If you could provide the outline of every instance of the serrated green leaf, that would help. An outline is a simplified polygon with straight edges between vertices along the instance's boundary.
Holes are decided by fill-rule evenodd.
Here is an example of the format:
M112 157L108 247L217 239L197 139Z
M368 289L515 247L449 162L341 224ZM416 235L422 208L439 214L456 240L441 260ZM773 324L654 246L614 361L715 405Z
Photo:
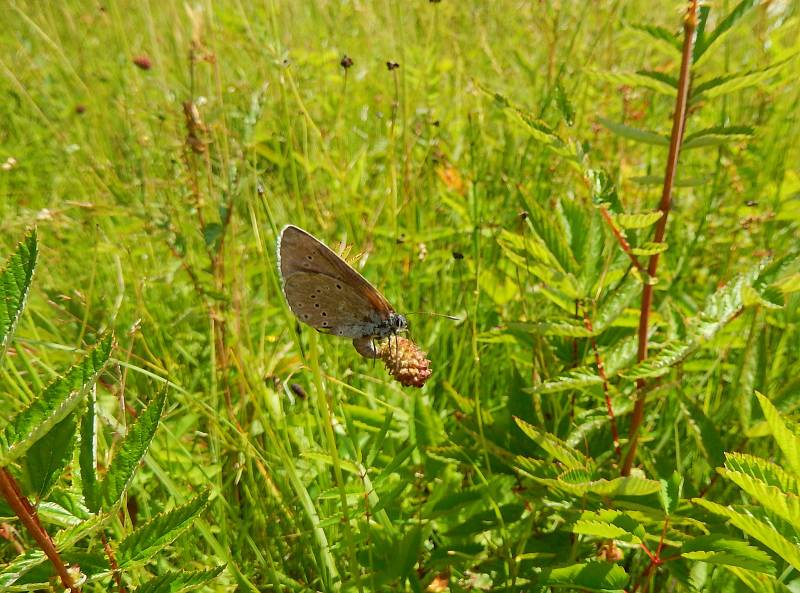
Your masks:
M30 492L40 499L47 494L70 460L74 449L76 430L76 421L74 412L58 423L40 439L30 447L22 463L25 471Z
M573 533L591 536L604 539L612 539L635 544L639 544L643 542L639 537L616 525L607 522L584 520L579 520L573 527Z
M681 401L682 416L690 433L694 436L700 452L708 460L710 467L716 467L722 464L724 447L723 443L716 426L700 407L690 400Z
M96 513L100 510L102 502L101 492L98 485L97 466L97 425L96 402L96 389L90 389L87 396L87 405L81 420L79 459L79 464L81 472L81 487L86 505L90 512Z
M553 379L536 384L525 390L531 393L538 394L557 393L569 390L579 389L602 384L602 380L596 369L589 367L579 367L568 372Z
M558 259L550 250L538 234L529 231L523 236L503 230L497 238L497 242L503 250L505 256L521 270L538 278L546 285L552 289L560 291L569 299L573 301L579 297L577 283L574 277L562 268Z
M0 590L5 591L26 575L31 570L45 562L47 559L46 555L40 550L30 550L18 556L3 566L0 570Z
M663 375L667 373L671 367L685 359L693 350L696 345L691 341L684 341L676 340L663 345L658 352L658 353L639 363L634 367L620 372L619 374L624 377L630 379L655 378Z
M635 533L630 524L622 519L630 519L620 514L618 524L607 521L602 521L595 519L579 519L572 528L572 532L582 535L588 535L605 539L613 539L634 544L638 544L642 543L641 537Z
M632 253L639 256L651 256L656 254L665 252L668 248L668 244L665 242L646 242L641 245L631 248Z
M592 315L592 326L595 335L600 334L610 327L623 313L628 306L641 294L642 288L642 282L633 275L628 275L621 284L614 288L603 300L598 307L597 311Z
M740 472L760 480L768 485L774 486L785 492L800 496L800 483L797 476L791 475L776 463L748 454L731 452L725 454L725 467L730 470Z
M607 206L611 213L615 213L623 211L616 187L609 174L604 169L587 169L584 173L590 188L592 199L592 203L596 206Z
M590 69L586 71L590 77L616 85L622 85L637 88L646 88L669 97L674 97L677 93L677 83L673 84L668 80L658 77L653 76L651 72L613 72Z
M43 393L10 421L0 438L0 466L6 466L29 450L31 446L71 413L78 404L85 393L94 383L97 377L104 367L110 355L113 339L109 333L87 354L83 360L69 369L63 377L59 377L46 388Z
M0 272L0 361L1 363L12 338L20 317L24 309L35 269L38 256L38 244L37 235L34 228L28 235L17 247L16 253L8 259L4 267Z
M530 231L540 238L552 256L556 259L563 270L569 273L574 273L579 270L579 266L566 239L567 231L563 225L560 217L553 216L552 211L548 212L536 201L527 199L523 194L525 206L528 212L526 222Z
M741 541L735 540L724 535L714 534L700 536L686 541L681 546L681 554L684 558L717 564L721 564L739 567L769 574L774 574L775 566L770 556L760 549Z
M705 60L701 58L711 56L708 52L714 45L722 40L745 15L753 8L759 4L759 0L742 0L737 6L733 8L729 14L722 19L711 33L700 32L693 48L693 60L695 68L699 68Z
M638 476L626 476L616 478L609 480L603 479L591 481L588 485L587 491L605 497L632 496L646 496L658 492L660 488L659 482Z
M186 504L155 517L127 536L120 544L117 557L120 566L124 567L143 562L171 543L188 528L197 516L204 511L208 504L209 494L206 492L199 495Z
M701 176L703 177L680 178L676 179L673 184L674 187L694 187L702 185L708 182L712 178L709 176ZM647 176L636 176L628 178L631 181L640 185L653 186L663 186L664 177L655 175L649 175Z
M166 392L162 391L157 396L141 413L136 421L129 429L119 448L111 462L107 473L101 484L105 503L109 509L119 501L130 483L139 464L146 453L157 428L166 400Z
M706 499L695 498L691 501L711 512L729 519L731 523L750 536L758 540L790 564L796 569L800 569L800 548L781 534L772 526L752 516L743 514L729 506L725 506Z
M755 392L760 404L767 422L772 432L774 439L783 453L785 459L789 467L796 476L800 476L800 437L791 431L784 422L779 412L769 400L759 392Z
M719 77L699 83L692 92L690 102L696 102L702 100L707 100L764 83L777 74L791 62L798 55L795 54L786 59L761 69Z
M666 29L658 26L647 24L633 24L629 27L645 34L657 41L662 42L677 52L681 52L681 41L677 36Z
M617 225L623 228L634 229L647 228L659 220L663 216L663 212L659 210L658 211L654 211L639 213L619 213L614 215L614 220Z
M718 468L719 474L736 484L756 502L776 515L782 518L791 524L800 527L800 498L795 495L782 492L779 488L765 483L758 479L738 471L733 471L723 468Z
M196 589L208 583L219 575L226 566L222 565L215 568L199 571L172 571L153 578L135 589L135 593L182 593L180 592Z
M565 123L569 126L573 126L575 117L575 110L564 89L560 80L556 83L555 94L556 104L560 112Z
M528 423L517 417L513 417L516 423L524 433L552 456L570 469L576 469L587 470L593 466L590 460L577 450L569 446L554 435L540 431Z
M448 537L461 537L475 535L496 529L502 524L512 523L519 520L526 508L521 504L515 503L510 503L499 506L499 517L497 511L493 509L478 512L460 523L456 524L443 534Z
M651 378L661 376L667 373L671 367L680 362L703 344L710 340L737 315L743 306L742 290L746 285L751 287L764 267L764 262L760 262L747 272L739 275L708 297L703 310L688 326L686 339L671 341L662 346L659 352L630 369L619 373L622 376L631 379Z
M728 142L744 140L752 136L754 133L753 127L743 126L717 126L705 129L686 136L681 145L682 150L711 146L717 146Z
M774 576L741 568L736 566L726 565L725 569L739 579L739 581L753 593L796 593Z
M682 490L683 480L679 473L675 472L668 481L663 479L659 481L661 486L659 493L659 500L666 515L672 515L675 511L680 500Z
M540 586L563 587L575 587L585 591L608 593L615 592L622 593L628 582L628 575L622 567L616 564L601 562L593 562L582 564L575 564L570 566L543 570L538 576L536 583Z
M651 131L634 128L621 123L614 122L602 117L598 117L598 122L613 133L621 137L641 143L653 145L666 146L669 144L669 139L664 135Z

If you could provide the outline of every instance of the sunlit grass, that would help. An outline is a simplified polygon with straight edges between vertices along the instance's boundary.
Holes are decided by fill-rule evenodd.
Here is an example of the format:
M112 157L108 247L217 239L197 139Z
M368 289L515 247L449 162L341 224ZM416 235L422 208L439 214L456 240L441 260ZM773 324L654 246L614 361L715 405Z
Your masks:
M38 226L42 253L34 292L18 333L16 352L0 370L4 421L71 358L61 348L85 348L111 327L118 337L114 366L99 392L108 450L118 437L113 427L146 403L126 397L129 392L148 399L168 384L169 409L112 535L123 536L132 512L146 519L208 487L213 501L202 522L153 567L128 574L132 586L159 570L229 564L216 583L219 590L421 590L440 572L452 570L452 589L473 568L509 590L536 567L580 561L577 545L565 539L538 483L522 484L508 454L542 457L511 419L516 415L614 465L602 388L596 386L550 395L531 395L529 388L594 360L589 341L549 336L514 323L568 317L535 273L514 264L503 247L502 230L527 237L533 206L576 233L564 239L573 248L596 241L601 248L591 266L576 260L579 276L595 290L586 306L593 316L630 266L590 202L591 194L579 171L551 153L480 86L499 93L584 147L593 165L609 171L626 211L650 211L658 202L666 148L614 135L600 118L669 136L672 99L606 74L645 69L674 74L680 57L630 25L640 23L679 31L681 8L653 11L650 3L270 2L193 6L167 2L143 4L9 3L0 45L0 164L0 246L6 255L30 226ZM653 313L660 343L685 337L685 324L715 289L769 254L779 257L797 251L798 84L790 75L797 61L761 84L694 105L686 134L721 125L753 126L754 138L684 151L678 179L695 183L676 190ZM739 449L754 406L753 389L767 391L795 413L797 297L788 296L784 310L748 309L689 365L690 381L677 371L654 388L641 463L650 479L685 470L691 496L707 486L715 467L689 440L707 428L686 427L685 415L696 406L715 424L725 450ZM432 360L434 375L423 390L402 389L379 364L359 358L348 341L301 330L283 301L275 260L275 235L286 222L304 227L333 247L351 246L358 268L402 312L411 315L411 334ZM705 77L761 69L798 51L798 8L775 3L754 10L702 65ZM630 364L636 351L611 348L635 332L638 303L632 298L608 332L597 338L608 364ZM626 428L634 384L619 380L611 393L620 423ZM186 101L193 103L199 118L187 124ZM648 231L631 230L628 238L643 243ZM712 20L733 7L717 1ZM471 521L491 526L483 533L469 531ZM782 363L765 362L779 344ZM750 351L764 364L749 369Z

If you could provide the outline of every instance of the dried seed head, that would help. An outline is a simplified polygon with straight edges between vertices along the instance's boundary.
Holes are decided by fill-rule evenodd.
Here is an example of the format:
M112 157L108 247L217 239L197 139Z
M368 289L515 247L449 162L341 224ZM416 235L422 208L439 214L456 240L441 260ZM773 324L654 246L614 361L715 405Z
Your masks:
M397 381L406 386L422 387L432 373L430 360L426 359L426 354L413 342L405 337L394 336L378 345L378 355L384 362L387 369Z

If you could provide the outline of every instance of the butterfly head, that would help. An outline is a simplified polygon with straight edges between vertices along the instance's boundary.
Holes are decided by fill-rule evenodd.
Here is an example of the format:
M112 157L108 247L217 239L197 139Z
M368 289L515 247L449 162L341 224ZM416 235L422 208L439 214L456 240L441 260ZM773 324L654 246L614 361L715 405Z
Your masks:
M396 333L407 330L408 326L408 322L406 317L401 314L392 313L389 318L389 323L394 333Z

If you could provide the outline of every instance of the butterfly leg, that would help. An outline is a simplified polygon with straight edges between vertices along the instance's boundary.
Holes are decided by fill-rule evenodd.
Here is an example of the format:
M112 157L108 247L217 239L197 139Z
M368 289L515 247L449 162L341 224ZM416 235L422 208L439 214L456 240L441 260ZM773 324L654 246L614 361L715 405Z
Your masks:
M357 338L353 339L353 345L357 351L362 357L373 359L380 357L371 336L367 336L365 337Z

